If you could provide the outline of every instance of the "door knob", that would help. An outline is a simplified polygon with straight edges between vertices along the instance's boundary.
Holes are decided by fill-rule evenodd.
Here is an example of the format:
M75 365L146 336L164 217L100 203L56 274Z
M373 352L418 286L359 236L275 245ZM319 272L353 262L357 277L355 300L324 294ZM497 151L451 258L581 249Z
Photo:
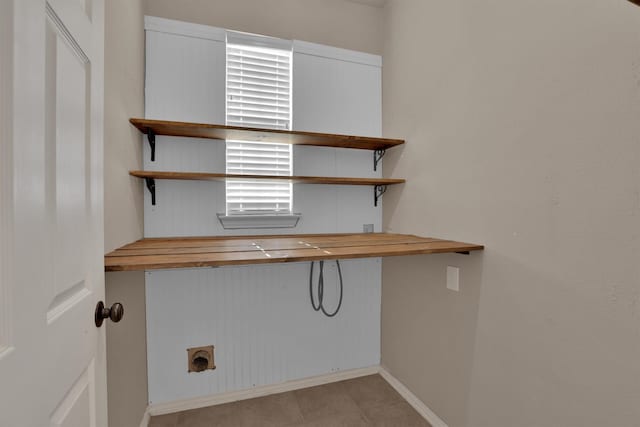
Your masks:
M110 308L106 308L101 300L96 306L95 315L95 323L97 327L101 327L103 323L103 320L108 318L112 321L116 323L120 321L124 314L124 309L122 303L114 303Z

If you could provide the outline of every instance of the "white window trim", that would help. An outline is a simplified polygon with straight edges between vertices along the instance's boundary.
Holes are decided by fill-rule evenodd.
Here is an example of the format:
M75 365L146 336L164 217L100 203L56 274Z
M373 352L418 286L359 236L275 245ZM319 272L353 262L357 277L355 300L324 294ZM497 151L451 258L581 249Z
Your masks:
M224 229L260 229L283 228L293 228L297 226L298 222L302 216L300 213L286 214L248 214L244 215L240 214L230 215L219 213L217 217Z
M278 49L291 51L294 43L293 40L288 40L242 32L232 31L226 31L226 41L230 44L237 44L258 47L262 47Z

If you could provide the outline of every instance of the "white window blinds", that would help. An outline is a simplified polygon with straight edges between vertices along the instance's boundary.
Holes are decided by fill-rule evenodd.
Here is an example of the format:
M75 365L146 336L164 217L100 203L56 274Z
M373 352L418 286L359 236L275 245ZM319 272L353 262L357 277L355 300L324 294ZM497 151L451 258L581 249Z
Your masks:
M226 125L279 129L289 130L291 123L291 51L260 46L231 43L227 42L227 90ZM275 175L292 176L292 148L290 144L279 144L226 140L226 172L236 174ZM290 213L292 208L292 184L284 182L244 180L240 181L228 181L226 185L226 205L227 215L277 212Z

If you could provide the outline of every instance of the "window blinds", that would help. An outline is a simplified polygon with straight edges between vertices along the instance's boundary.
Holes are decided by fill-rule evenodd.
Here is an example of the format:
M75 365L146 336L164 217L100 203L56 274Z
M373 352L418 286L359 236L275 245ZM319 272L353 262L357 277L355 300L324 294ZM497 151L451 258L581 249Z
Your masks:
M291 51L250 45L227 43L227 88L226 125L289 130L291 123ZM290 144L280 144L226 140L226 172L236 174L277 175L292 176L292 148ZM227 215L238 214L281 212L292 212L292 184L282 182L242 180L243 181L228 181L226 185L226 205Z

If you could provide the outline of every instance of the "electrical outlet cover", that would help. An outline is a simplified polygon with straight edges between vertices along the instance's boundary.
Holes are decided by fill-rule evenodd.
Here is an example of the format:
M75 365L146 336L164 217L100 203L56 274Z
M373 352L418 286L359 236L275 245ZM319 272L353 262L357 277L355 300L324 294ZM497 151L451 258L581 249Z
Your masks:
M447 288L454 291L459 291L459 267L449 266L447 268Z

